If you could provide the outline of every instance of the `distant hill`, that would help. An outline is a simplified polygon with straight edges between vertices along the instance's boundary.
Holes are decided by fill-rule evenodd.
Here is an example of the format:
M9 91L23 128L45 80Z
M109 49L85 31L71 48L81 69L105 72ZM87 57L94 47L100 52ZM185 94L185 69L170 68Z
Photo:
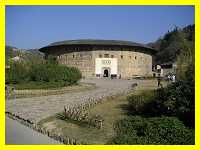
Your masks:
M169 31L164 36L160 38L155 42L147 44L159 51L158 52L155 56L154 64L160 64L164 63L175 62L177 58L177 57L185 47L186 46L192 51L194 50L195 34L195 25L189 25L185 27L181 29L182 28L175 27L174 30L170 31Z
M188 25L187 27L181 28L175 27L172 31L168 31L164 36L160 38L156 41L148 44L148 46L152 47L158 51L154 58L154 64L159 64L172 62L176 62L177 58L180 54L185 48L186 45L192 52L192 54L194 49L195 33L195 25ZM6 63L7 65L8 61L14 57L18 56L25 61L38 61L43 59L43 53L39 52L38 49L20 49L13 46L8 46L7 44L6 49Z
M42 61L43 59L43 55L42 53L37 50L39 49L20 49L13 46L7 45L6 46L5 53L6 61L6 65L7 65L9 61L16 57L20 58L20 60L27 62Z
M5 55L7 60L8 59L16 56L20 53L17 51L17 48L12 46L6 46Z

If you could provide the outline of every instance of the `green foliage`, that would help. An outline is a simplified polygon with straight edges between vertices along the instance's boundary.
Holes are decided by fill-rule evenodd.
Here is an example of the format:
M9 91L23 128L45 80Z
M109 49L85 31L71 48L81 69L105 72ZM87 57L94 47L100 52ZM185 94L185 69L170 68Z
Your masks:
M168 114L168 110L165 104L166 95L164 91L165 91L164 89L161 89L153 91L148 91L144 92L140 95L137 95L128 97L129 107L129 114L136 115L140 115L145 117L149 117L160 116L164 114Z
M26 80L28 76L28 68L24 65L26 64L15 62L14 62L10 64L10 68L7 70L6 71L6 83L14 84L19 83L23 81L27 81Z
M42 54L38 51L36 50L31 50L33 51L24 52L22 56L21 57L26 64L27 65L29 66L34 64L35 65L43 63L45 63L45 61Z
M186 70L187 72L188 67L190 67L194 65L194 49L191 49L189 45L185 40L183 44L183 48L182 50L177 58L177 71L176 69L177 78L180 79L184 78L185 74Z
M19 84L24 86L24 83L28 84L31 82L37 82L43 84L51 85L53 84L48 84L49 82L52 83L59 83L59 85L56 84L56 86L60 87L61 86L66 86L74 84L78 83L77 82L81 77L81 73L77 68L73 67L69 67L61 65L59 65L54 61L50 58L50 61L49 58L46 62L42 63L30 63L14 62L10 64L10 66L11 68L7 70L6 75L6 82L10 84ZM36 84L32 84L30 85L34 85Z
M74 84L81 78L81 74L79 70L76 68L72 67L68 67L60 65L50 64L39 64L41 65L33 66L30 72L30 79L31 81L42 82L61 82L65 84L65 85L69 85Z
M139 115L144 114L145 109L145 105L148 105L146 104L154 100L155 98L155 91L146 91L144 92L139 95L132 95L128 97L127 98L127 99L129 103L128 108L129 106L130 113L135 115L135 114Z
M159 51L158 52L155 57L155 61L159 64L169 62L175 62L180 54L184 51L188 51L194 52L192 51L194 48L194 25L190 25L182 29L180 29L177 27L176 27L170 32L166 33L163 37L159 38L156 42L152 43L148 44Z
M116 135L112 142L115 144L191 144L189 145L194 144L194 130L186 128L183 123L176 118L174 117L165 117L143 118L139 116L134 116L120 121L115 124L114 128L116 132Z
M175 83L171 84L165 88L161 88L157 90L144 92L139 95L133 95L127 98L129 103L128 106L128 113L130 114L129 118L120 121L115 124L115 128L116 134L115 138L113 139L113 143L118 144L194 144L194 136L195 114L194 104L195 100L194 91L194 53L186 41L182 39L182 49L177 59L177 67L178 65L177 73L178 79ZM176 45L174 41L175 35L174 37L170 34L164 38L168 40L163 45L164 48L167 44L172 46L173 50L172 42ZM132 115L139 115L142 117L136 116ZM193 37L188 36L189 39ZM173 34L179 34L178 32ZM171 42L170 39L173 39ZM177 51L177 48L174 47ZM180 35L180 39L182 38ZM167 116L169 117L162 117Z
M193 65L189 65L187 71L183 74L185 74L179 81L169 87L168 88L166 93L169 95L168 101L174 101L174 106L176 111L172 111L174 112L173 114L177 116L182 120L183 120L185 124L189 126L194 128L195 112L195 105L194 107L195 99L195 90L194 71L194 67Z
M57 65L58 63L57 58L56 60L56 56L50 55L48 55L48 57L46 61L47 64L51 64L52 66L52 64Z
M171 116L175 116L182 120L187 126L194 128L194 114L195 116L194 109L194 103L195 99L194 94L194 66L190 65L185 73L184 78L182 78L175 83L168 86L169 87L159 89L155 91L151 91L149 92L143 93L140 95L132 96L128 97L129 105L129 112L130 114L139 115L147 117L159 116L164 115Z
M183 43L185 42L183 33L178 31L179 30L174 30L173 32L166 34L162 42L161 43L161 50L157 55L157 62L161 61L166 62L172 61L176 60L177 55L184 49L184 47Z

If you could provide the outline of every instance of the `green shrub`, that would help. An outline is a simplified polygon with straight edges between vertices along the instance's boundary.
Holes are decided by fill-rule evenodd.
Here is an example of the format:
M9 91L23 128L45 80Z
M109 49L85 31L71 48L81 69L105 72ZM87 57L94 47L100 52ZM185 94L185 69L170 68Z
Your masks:
M6 83L11 84L16 84L21 82L26 81L26 80L28 76L28 71L29 71L27 67L25 66L26 65L20 62L12 62L11 64L10 62L10 67L7 71L6 69Z
M144 118L137 116L133 117L130 117L126 119L120 121L115 124L114 128L116 132L116 135L112 142L115 144L194 144L194 130L186 128L183 123L176 118L174 117L162 117L148 118Z
M58 87L62 86L66 86L76 84L81 77L81 73L77 68L73 67L68 67L63 65L59 65L55 62L54 61L53 57L51 60L48 60L44 63L36 64L32 63L26 64L28 63L22 63L18 62L12 63L10 69L7 70L6 75L6 82L9 84L19 84L25 86L23 85L28 84L31 82L38 82L43 84L52 85L47 83L49 83L49 82L54 84L59 82ZM32 84L30 85L34 85L36 84Z
M163 106L166 110L167 108L167 113L165 112L161 113L164 114L165 116L165 114L179 117L187 126L195 128L194 127L194 122L195 124L194 118L195 120L194 105L195 98L194 93L195 92L194 85L194 66L191 65L187 70L185 73L185 74L184 78L182 78L175 83L171 85L170 85L165 89L163 91L159 91L160 94L161 92L164 96ZM159 97L157 100L161 101L163 97Z
M129 103L129 109L132 115L133 114L139 114L144 113L145 109L145 105L151 101L153 101L155 97L155 91L146 91L144 92L139 95L132 95L128 97L127 98L127 99Z
M30 72L30 81L43 82L60 82L65 84L66 85L71 85L77 83L77 81L81 78L81 74L79 70L77 68L64 66L60 65L48 64L39 64L41 65L33 66Z
M141 115L147 117L151 117L164 115L171 116L175 116L182 120L187 126L194 128L194 122L195 117L194 108L194 99L195 101L194 92L194 67L192 66L188 68L188 69L185 73L185 75L183 79L177 81L176 83L172 84L165 88L161 88L155 91L151 91L146 93L143 93L139 95L133 96L128 97L129 105L129 113L132 114L137 115Z
M134 115L140 115L145 117L149 117L160 116L164 114L168 114L168 110L166 106L165 108L164 101L166 98L165 89L161 88L161 89L149 91L146 91L142 93L139 95L133 95L127 98L129 103L128 106L128 113Z
M57 65L58 63L56 56L50 55L48 55L48 58L46 60L46 64Z

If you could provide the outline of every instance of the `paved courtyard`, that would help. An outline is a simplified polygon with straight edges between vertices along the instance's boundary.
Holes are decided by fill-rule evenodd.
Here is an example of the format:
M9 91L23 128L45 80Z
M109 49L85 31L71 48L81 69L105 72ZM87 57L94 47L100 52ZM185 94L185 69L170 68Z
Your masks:
M11 145L15 144L19 145L24 144L38 144L36 145L45 144L63 144L50 138L49 137L38 132L36 132L25 126L21 124L17 121L11 119L7 117L6 118L6 135L5 139L6 144Z
M128 91L131 90L131 86L134 82L138 84L138 88L155 88L156 86L156 81L154 80L134 80L112 79L84 79L80 82L89 83L95 83L97 88L90 90L86 91L76 92L67 93L59 95L53 95L37 97L27 98L23 98L7 100L6 103L6 111L8 111L18 115L23 118L31 120L36 123L42 119L53 115L56 113L63 111L64 106L74 106L74 105L87 102L88 99L93 99L98 100L104 97L123 93Z

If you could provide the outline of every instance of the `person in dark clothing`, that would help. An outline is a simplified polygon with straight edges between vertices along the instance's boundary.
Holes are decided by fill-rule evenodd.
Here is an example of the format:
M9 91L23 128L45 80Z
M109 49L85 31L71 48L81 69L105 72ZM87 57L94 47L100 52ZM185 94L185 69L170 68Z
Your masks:
M159 88L161 86L162 87L161 81L161 77L159 75L157 79L158 85Z

